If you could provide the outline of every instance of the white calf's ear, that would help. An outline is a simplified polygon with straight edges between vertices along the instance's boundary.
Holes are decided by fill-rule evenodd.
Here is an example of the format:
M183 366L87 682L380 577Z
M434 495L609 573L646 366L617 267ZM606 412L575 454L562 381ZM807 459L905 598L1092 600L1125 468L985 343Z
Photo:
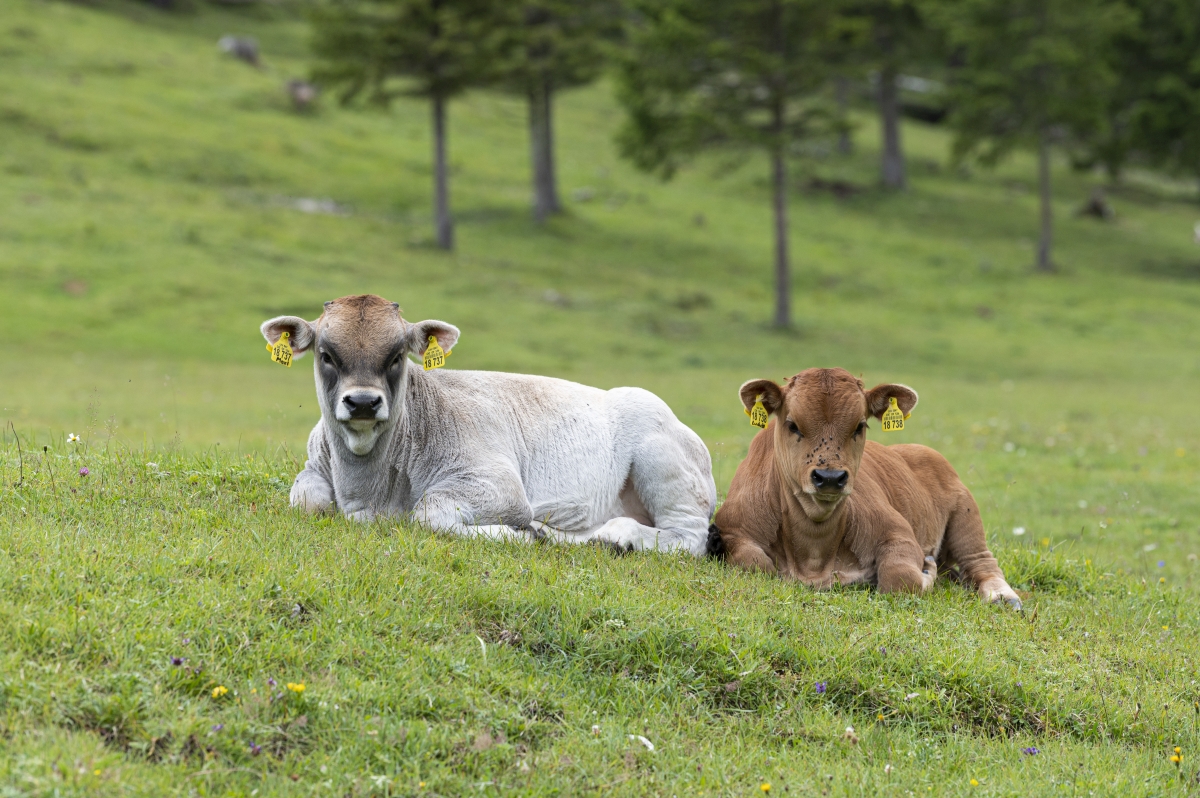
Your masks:
M429 338L432 336L436 338L439 346L446 352L450 352L458 340L460 332L458 328L450 324L436 320L427 320L411 324L408 329L407 336L407 346L410 352L418 356L423 355L428 345Z
M866 392L867 410L868 415L880 418L887 409L893 396L897 401L898 406L906 419L918 402L918 394L910 387L900 384L881 384Z
M299 357L311 348L315 339L316 330L314 324L298 317L292 316L281 316L269 320L263 323L260 328L265 340L272 346L279 340L284 332L288 332L290 345L294 357Z

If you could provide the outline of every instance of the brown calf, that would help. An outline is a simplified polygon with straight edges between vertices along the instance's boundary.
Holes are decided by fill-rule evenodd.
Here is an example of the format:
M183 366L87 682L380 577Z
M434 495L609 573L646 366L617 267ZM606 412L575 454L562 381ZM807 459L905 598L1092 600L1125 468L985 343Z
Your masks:
M843 369L808 369L780 385L768 380L753 380L742 385L739 394L748 412L759 399L771 417L767 427L753 439L746 459L738 466L727 500L716 515L709 548L738 566L770 572L820 588L838 584L870 583L885 591L926 591L936 579L937 568L957 564L984 600L1022 606L987 546L978 506L949 463L935 450L916 444L885 446L866 440L868 418L880 418L893 398L906 416L917 405L918 395L905 385L883 384L865 392L862 382Z

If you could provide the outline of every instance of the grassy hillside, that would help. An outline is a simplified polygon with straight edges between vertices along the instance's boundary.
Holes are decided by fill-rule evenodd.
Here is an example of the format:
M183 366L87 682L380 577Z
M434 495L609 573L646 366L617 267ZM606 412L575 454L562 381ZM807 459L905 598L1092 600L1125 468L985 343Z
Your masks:
M858 588L819 593L683 556L614 556L593 547L505 544L447 538L410 527L303 518L284 506L292 465L245 457L116 453L81 449L64 459L29 456L22 488L10 494L0 524L0 785L15 795L694 795L762 795L762 784L783 795L1191 795L1200 739L1196 662L1198 594L1174 583L1121 577L1062 553L1005 548L1000 557L1012 583L1028 597L1025 615L982 604L966 590L944 583L929 597L889 597ZM1186 752L1186 782L1168 760L1176 745ZM0 466L5 486L18 480L17 464L9 457Z
M874 189L877 130L864 114L851 158L818 153L796 163L792 212L797 331L769 330L771 238L765 163L708 158L664 186L620 162L610 141L620 116L605 85L564 95L557 122L566 216L539 230L529 221L525 109L516 98L476 93L451 106L452 191L460 250L450 255L431 248L428 108L403 101L388 111L340 108L327 97L311 115L290 111L281 84L307 71L304 25L273 12L211 10L169 16L139 4L6 1L0 24L0 246L3 456L0 502L0 728L9 744L0 762L10 793L325 792L392 794L498 789L752 794L760 777L793 791L1027 794L1029 784L1113 794L1165 794L1172 745L1186 746L1195 773L1197 674L1194 620L1200 607L1200 439L1194 398L1200 388L1200 253L1191 236L1199 211L1186 189L1140 174L1111 195L1118 219L1109 225L1074 216L1095 179L1056 169L1057 275L1032 275L1036 209L1031 160L1018 157L995 172L950 167L943 130L905 126L913 189L899 196ZM307 359L288 371L269 362L256 326L280 312L316 317L324 299L367 290L400 302L409 318L444 318L464 330L451 367L535 371L606 386L633 384L656 390L709 444L722 493L752 436L735 394L744 379L839 364L873 382L905 381L923 397L906 431L884 440L926 442L948 455L979 499L993 548L1030 601L1024 620L983 608L955 587L918 602L853 591L821 596L705 563L438 539L416 530L302 519L286 509L285 487L317 411ZM223 33L256 35L267 66L258 71L217 52ZM265 678L306 681L305 694L263 703ZM848 199L810 188L812 177L852 183ZM304 199L332 200L337 213L306 213ZM183 678L171 656L203 670ZM848 724L860 732L856 747L839 738Z

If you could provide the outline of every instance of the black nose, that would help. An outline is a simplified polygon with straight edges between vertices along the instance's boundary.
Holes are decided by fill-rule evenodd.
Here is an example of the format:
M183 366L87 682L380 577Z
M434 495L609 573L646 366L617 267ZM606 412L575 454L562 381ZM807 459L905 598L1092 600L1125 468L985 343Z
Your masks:
M382 397L375 394L364 392L360 392L347 395L342 399L350 411L350 418L355 419L374 419L382 403Z
M812 472L812 479L814 486L817 490L828 489L843 489L847 483L849 474L847 470L839 470L817 469Z

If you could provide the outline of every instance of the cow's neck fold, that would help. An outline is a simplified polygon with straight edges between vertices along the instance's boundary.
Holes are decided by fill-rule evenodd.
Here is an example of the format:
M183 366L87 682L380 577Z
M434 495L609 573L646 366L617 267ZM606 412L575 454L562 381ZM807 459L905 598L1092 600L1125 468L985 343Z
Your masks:
M800 500L792 493L792 487L785 478L781 483L781 505L782 512L781 535L787 555L801 578L814 572L831 568L841 550L845 535L849 497L841 501L828 517L820 521L814 521L805 512Z

